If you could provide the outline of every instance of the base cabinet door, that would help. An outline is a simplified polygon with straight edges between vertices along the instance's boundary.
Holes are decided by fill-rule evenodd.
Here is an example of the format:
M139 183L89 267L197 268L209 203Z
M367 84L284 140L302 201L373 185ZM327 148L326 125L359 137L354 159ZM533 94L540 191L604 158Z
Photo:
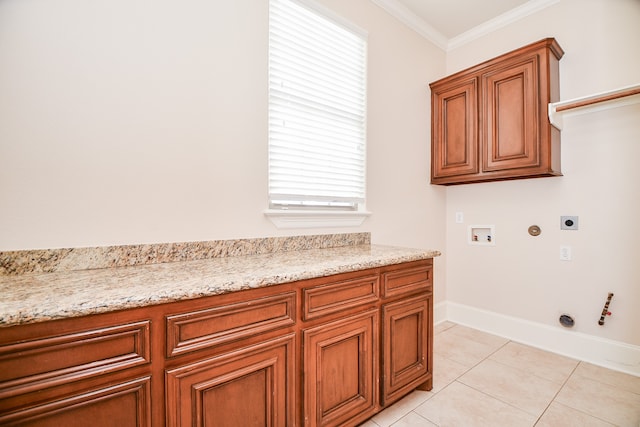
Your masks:
M377 381L378 375L378 310L371 310L364 313L303 330L304 390L304 426L346 426L357 425L375 413L377 409L378 393Z
M274 427L295 425L295 377L295 342L294 333L282 337L166 371L167 426L196 427L204 426L209 427L265 426Z
M410 390L420 386L424 389L431 389L432 381L431 332L431 310L432 304L431 293L424 295L384 305L382 310L383 314L383 387L382 402L385 406L402 397Z

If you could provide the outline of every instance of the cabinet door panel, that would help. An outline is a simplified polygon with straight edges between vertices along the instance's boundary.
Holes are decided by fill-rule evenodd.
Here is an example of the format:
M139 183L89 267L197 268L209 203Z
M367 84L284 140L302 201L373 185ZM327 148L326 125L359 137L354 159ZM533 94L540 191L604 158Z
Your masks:
M293 425L295 416L294 394L294 335L290 334L267 342L250 346L225 354L167 371L166 378L167 426L199 427L268 426L280 426Z
M432 139L440 143L432 145L432 178L446 177L478 173L477 100L477 79L474 78L441 88L433 88L432 103L432 115L434 119L432 123Z
M538 139L538 126L540 114L537 96L538 90L538 60L536 54L524 62L484 74L482 78L482 89L485 93L483 117L486 119L483 128L483 172L541 166Z
M150 406L150 377L140 379L107 387L80 392L72 395L66 395L57 400L51 400L14 412L0 415L0 425L5 426L38 427L85 427L89 425L95 427L129 426L136 427L151 427Z
M339 425L354 425L374 414L377 409L377 399L378 395L376 379L378 375L377 361L378 343L377 338L378 310L371 310L362 314L308 329L303 331L304 365L304 407L305 425L310 426Z
M383 365L383 405L387 405L403 396L407 391L431 379L432 366L431 309L432 303L431 294L387 304L383 308L383 344L384 348Z

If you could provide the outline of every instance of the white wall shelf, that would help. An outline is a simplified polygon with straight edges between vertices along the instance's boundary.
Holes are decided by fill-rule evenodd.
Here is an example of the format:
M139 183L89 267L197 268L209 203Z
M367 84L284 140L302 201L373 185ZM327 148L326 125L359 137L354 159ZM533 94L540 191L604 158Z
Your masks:
M566 114L582 114L594 111L619 107L636 103L640 103L640 84L637 84L621 88L592 95L548 104L548 112L550 123L556 128L561 130L563 126L563 116Z

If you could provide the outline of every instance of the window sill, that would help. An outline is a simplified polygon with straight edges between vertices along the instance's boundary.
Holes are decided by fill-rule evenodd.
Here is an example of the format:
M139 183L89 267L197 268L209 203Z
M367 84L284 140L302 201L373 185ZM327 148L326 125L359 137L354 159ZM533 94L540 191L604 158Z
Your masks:
M264 215L268 217L279 229L306 228L339 227L355 227L360 226L371 213L367 211L357 211L349 212L343 211L339 212L331 211L312 211L290 210L274 210L270 209L264 211Z

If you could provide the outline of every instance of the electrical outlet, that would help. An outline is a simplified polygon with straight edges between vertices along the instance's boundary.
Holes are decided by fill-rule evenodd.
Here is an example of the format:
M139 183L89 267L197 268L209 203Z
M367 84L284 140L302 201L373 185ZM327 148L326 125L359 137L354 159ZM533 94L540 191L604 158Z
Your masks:
M572 253L571 248L570 246L561 246L560 249L560 260L567 261L571 261L572 257Z
M561 230L578 230L578 216L561 216Z

